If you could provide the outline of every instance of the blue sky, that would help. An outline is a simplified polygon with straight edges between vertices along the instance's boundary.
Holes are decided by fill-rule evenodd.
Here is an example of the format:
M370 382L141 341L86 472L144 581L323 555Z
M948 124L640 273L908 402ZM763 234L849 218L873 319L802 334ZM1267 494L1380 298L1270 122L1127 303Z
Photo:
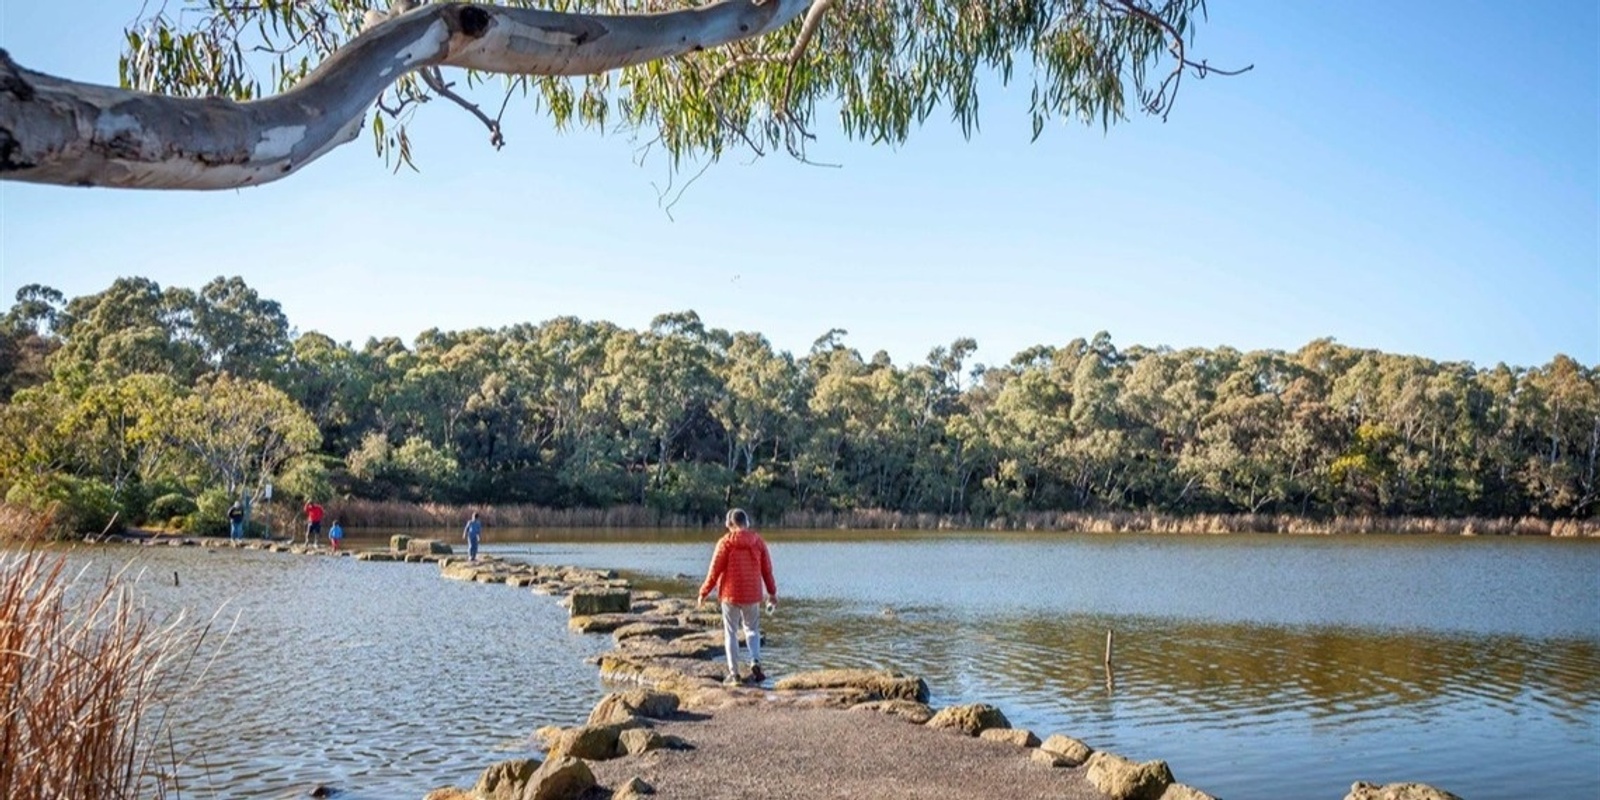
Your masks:
M1109 330L1117 344L1295 349L1315 337L1444 360L1538 365L1563 352L1589 365L1600 363L1600 266L1597 9L1588 1L1214 0L1193 54L1220 66L1256 65L1245 77L1188 80L1168 122L1138 116L1108 132L1059 122L1030 144L1026 84L983 96L982 131L969 141L938 115L900 149L853 144L824 124L811 156L838 168L804 166L781 156L725 160L700 177L667 214L657 190L668 181L664 159L637 164L628 139L585 132L556 133L529 111L508 114L507 147L496 153L471 118L442 104L428 108L413 130L421 173L390 173L364 136L281 182L240 192L182 193L88 190L0 183L0 308L25 284L46 283L74 296L101 291L120 275L144 275L166 286L197 287L216 275L236 275L281 304L293 325L360 345L369 337L534 322L565 314L643 328L655 314L693 308L710 326L759 332L799 355L831 327L866 354L886 349L898 364L922 360L929 349L966 335L979 341L978 362L1003 363L1019 350ZM24 66L77 79L114 83L123 27L139 13L139 0L73 0L70 26L56 3L0 4L0 45Z

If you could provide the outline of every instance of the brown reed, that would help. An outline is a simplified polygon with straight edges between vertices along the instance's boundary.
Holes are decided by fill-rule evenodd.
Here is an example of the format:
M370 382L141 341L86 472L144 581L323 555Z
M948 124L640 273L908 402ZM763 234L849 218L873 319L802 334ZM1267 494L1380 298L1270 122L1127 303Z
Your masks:
M1341 516L1324 519L1268 514L1205 514L1179 515L1151 512L1119 511L1095 512L1028 512L984 518L967 515L944 515L894 512L877 508L842 511L818 511L796 510L785 513L775 528L802 529L1060 531L1090 533L1121 533L1136 532L1184 534L1266 533L1323 535L1334 534L1500 535L1586 537L1600 536L1600 520L1548 520L1532 517L1487 519L1415 517Z
M0 554L0 685L8 688L0 698L0 797L16 800L167 798L179 790L173 771L160 769L159 743L168 733L164 712L200 643L176 621L160 627L133 603L119 576L108 576L102 586L81 586L64 573L66 556L30 546Z
M37 541L46 536L52 527L53 519L51 514L38 512L24 506L0 502L0 541L10 540Z
M757 521L762 527L780 529L1056 531L1094 533L1222 534L1226 533L1498 535L1600 537L1600 520L1546 520L1533 517L1511 518L1460 518L1349 516L1311 518L1285 514L1176 514L1136 511L1077 512L1039 511L989 517L966 514L911 513L869 508L849 510L789 510L775 520ZM662 513L637 504L607 508L552 508L530 505L461 505L351 499L327 503L328 514L348 528L436 528L461 526L474 510L492 527L624 529L631 528L721 528L721 519Z
M431 528L461 526L473 512L478 512L488 525L500 527L553 528L699 528L712 522L684 515L665 514L646 507L634 505L605 508L553 508L531 505L461 505L349 499L327 503L329 519L339 519L344 527L397 528Z

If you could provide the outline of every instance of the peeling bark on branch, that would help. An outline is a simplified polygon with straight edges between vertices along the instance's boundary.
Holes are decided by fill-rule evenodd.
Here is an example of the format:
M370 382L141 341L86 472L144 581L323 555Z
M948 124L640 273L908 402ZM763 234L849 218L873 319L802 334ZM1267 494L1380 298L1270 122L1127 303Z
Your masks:
M616 16L569 14L468 3L430 4L377 24L350 41L289 92L253 102L171 97L70 81L22 68L0 49L0 179L67 185L173 189L224 189L260 184L283 178L358 135L366 111L387 87L411 71L426 67L451 66L499 74L590 75L775 32L807 10L812 0L722 0L699 8L666 13Z

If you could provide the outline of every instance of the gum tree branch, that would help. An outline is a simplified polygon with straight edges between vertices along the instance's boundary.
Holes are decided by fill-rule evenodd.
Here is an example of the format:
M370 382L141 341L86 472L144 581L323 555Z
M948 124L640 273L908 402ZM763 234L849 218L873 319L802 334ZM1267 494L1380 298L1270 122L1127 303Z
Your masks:
M66 185L172 189L222 189L264 184L287 176L358 135L366 112L387 87L415 70L447 66L510 75L590 75L766 35L781 28L810 8L811 0L720 0L701 7L657 14L619 15L568 14L474 3L434 3L382 21L354 37L290 91L252 102L172 97L72 81L22 68L0 49L0 179Z

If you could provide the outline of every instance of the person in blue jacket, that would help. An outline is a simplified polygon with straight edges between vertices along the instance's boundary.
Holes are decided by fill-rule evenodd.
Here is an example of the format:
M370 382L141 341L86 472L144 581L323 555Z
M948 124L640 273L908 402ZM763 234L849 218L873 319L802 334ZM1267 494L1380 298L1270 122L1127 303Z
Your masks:
M464 529L464 538L467 542L469 551L469 560L473 561L477 560L482 528L482 523L477 512L473 512Z

